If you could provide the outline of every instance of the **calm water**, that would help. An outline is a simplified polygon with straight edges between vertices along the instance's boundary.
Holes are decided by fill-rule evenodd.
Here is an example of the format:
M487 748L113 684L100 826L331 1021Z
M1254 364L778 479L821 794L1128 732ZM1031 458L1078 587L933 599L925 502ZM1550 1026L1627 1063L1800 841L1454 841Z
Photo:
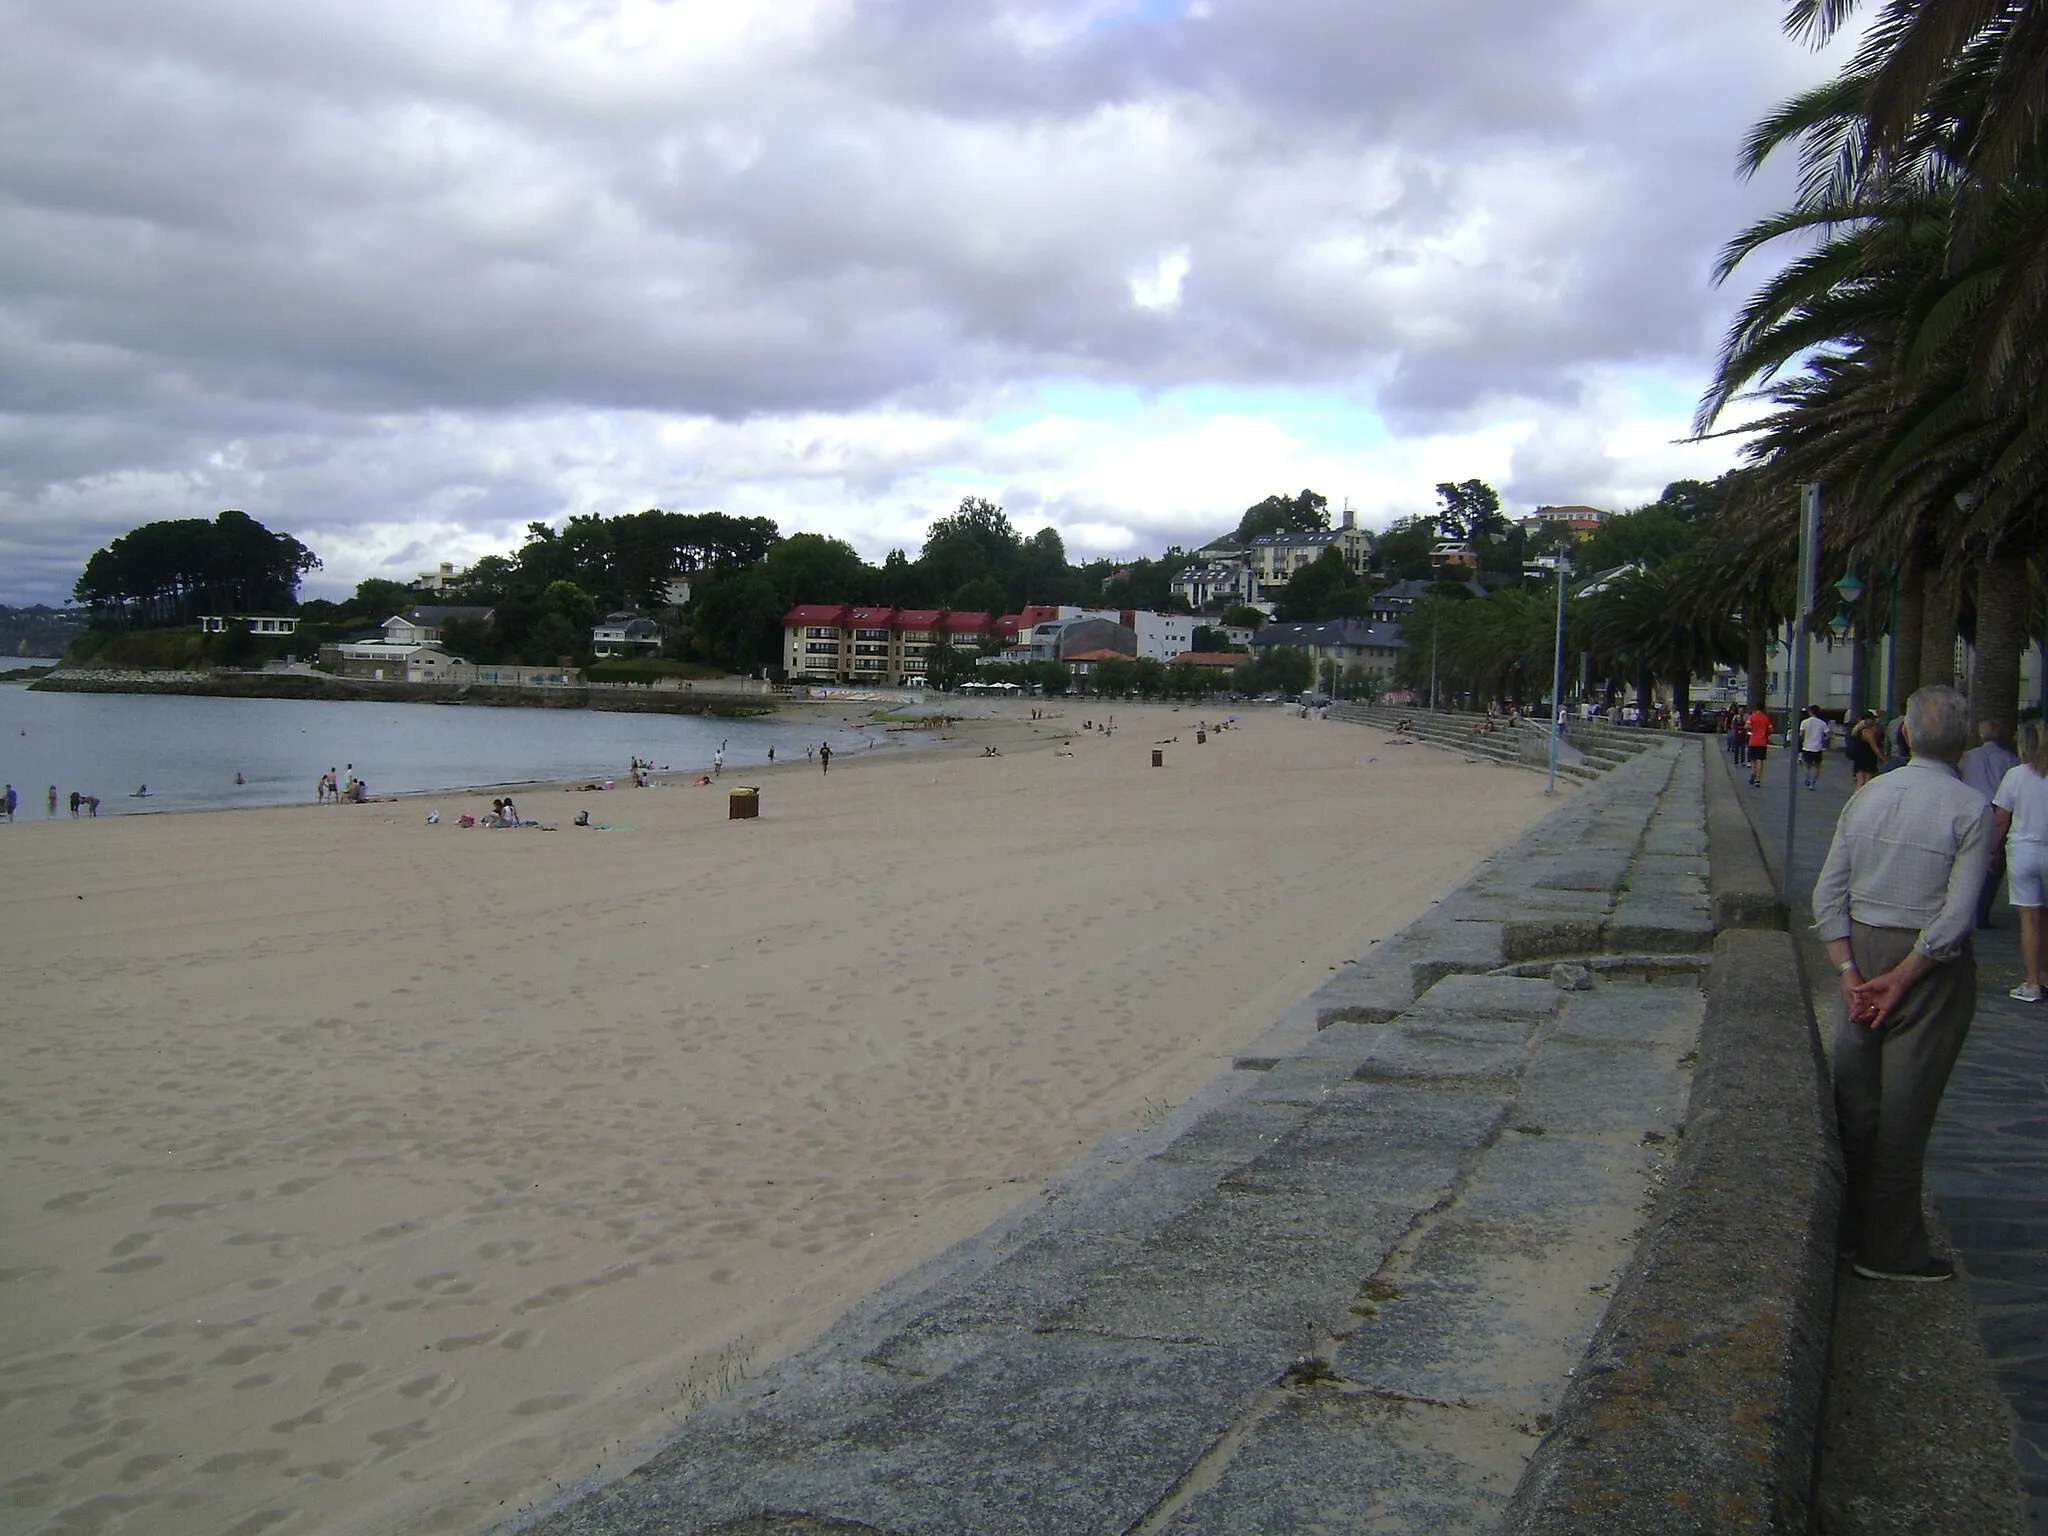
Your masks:
M63 815L72 789L101 796L101 815L313 802L315 779L331 765L345 778L350 764L377 795L539 781L610 778L624 783L634 756L681 773L709 772L713 752L726 741L726 772L764 763L772 745L779 761L803 760L805 748L829 739L838 753L923 741L923 732L885 737L880 726L851 729L864 716L848 706L849 725L829 727L815 719L720 720L686 716L414 704L37 693L0 681L0 779L16 787L22 819L42 818L47 785L57 785ZM131 797L146 783L148 799Z

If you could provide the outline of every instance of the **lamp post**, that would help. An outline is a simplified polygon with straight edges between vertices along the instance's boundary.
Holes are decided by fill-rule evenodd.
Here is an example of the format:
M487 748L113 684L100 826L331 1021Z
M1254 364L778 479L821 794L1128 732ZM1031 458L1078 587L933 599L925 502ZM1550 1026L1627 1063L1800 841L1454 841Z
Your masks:
M1841 605L1828 626L1838 640L1846 637L1853 626L1855 630L1851 654L1851 718L1860 713L1868 693L1868 655L1866 642L1867 626L1855 625L1854 608L1867 589L1851 570L1833 584Z
M1546 794L1555 794L1561 725L1564 630L1566 580L1572 567L1562 549L1553 555L1537 559L1527 569L1533 572L1555 570L1557 577L1557 596L1554 650L1553 685L1549 708L1548 772Z

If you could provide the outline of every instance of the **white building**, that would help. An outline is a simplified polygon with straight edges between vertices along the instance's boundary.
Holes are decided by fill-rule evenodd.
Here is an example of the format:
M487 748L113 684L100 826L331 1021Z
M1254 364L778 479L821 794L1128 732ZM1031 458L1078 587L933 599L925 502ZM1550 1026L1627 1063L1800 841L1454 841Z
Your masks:
M295 634L300 623L297 617L249 615L207 615L200 618L202 633L225 633L230 623L246 623L250 633L257 636L287 636Z
M1139 657L1151 657L1166 661L1193 649L1194 630L1198 621L1194 616L1165 614L1139 610L1122 612L1119 620L1136 634Z

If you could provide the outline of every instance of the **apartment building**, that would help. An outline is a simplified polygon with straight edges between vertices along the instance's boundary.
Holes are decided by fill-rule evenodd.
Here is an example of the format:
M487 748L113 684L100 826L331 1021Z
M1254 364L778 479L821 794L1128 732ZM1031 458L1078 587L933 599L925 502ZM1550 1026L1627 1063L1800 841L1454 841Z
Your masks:
M933 648L944 645L971 654L1016 633L1017 616L996 617L987 613L859 607L850 605L799 605L785 614L783 660L791 681L832 682L885 687L922 684Z

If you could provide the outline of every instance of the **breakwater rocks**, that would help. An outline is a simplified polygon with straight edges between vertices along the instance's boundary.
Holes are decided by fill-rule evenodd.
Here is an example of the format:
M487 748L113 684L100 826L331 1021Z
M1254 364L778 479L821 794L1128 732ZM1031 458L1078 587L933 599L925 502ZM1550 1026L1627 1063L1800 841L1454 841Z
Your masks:
M401 682L336 676L319 672L133 671L65 668L28 685L35 691L86 693L154 694L303 700L409 702L506 707L735 716L770 713L778 706L777 694L716 687L657 688L625 684L578 684L530 686L464 683Z

